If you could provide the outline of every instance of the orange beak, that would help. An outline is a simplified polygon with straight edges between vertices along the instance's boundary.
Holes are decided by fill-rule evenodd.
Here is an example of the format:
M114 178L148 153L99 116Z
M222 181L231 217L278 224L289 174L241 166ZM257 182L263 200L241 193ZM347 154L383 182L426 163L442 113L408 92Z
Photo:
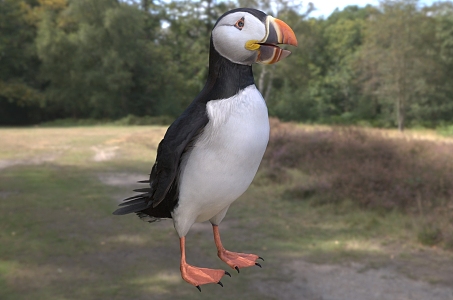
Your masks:
M284 22L278 19L268 16L266 20L266 26L267 34L263 41L256 43L260 45L257 60L258 63L267 64L273 64L290 55L292 53L289 51L278 47L278 44L284 44L296 46L298 45L296 37L292 29Z

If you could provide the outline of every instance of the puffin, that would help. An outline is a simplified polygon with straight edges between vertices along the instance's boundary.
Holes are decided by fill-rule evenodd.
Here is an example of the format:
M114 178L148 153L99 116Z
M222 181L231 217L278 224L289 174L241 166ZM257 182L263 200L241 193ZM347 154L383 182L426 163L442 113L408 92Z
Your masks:
M141 194L124 199L120 206L113 214L120 215L135 213L141 218L151 223L161 219L172 218L179 240L181 253L180 268L182 278L201 292L201 285L216 283L223 287L221 280L224 275L232 276L225 270L196 267L186 262L185 248L186 235L194 223L209 221L212 225L214 240L219 258L231 268L239 273L239 269L254 266L262 266L256 261L263 258L255 254L241 253L226 250L221 241L219 227L231 204L245 192L255 176L267 146L270 130L267 106L255 84L252 69L254 63L273 64L288 56L291 52L279 47L280 44L297 46L297 40L293 31L286 23L263 12L252 8L237 8L224 13L216 22L211 33L210 42L208 78L204 87L182 114L170 125L158 146L157 155L148 180L138 181L149 185L145 188L133 190Z

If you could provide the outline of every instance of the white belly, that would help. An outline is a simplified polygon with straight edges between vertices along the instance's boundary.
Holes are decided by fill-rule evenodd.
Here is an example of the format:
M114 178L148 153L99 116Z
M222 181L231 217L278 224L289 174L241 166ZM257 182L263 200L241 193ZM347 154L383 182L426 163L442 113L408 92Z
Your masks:
M176 229L181 236L185 236L194 222L202 222L210 219L226 208L241 195L246 191L255 176L268 142L269 136L269 125L267 109L264 101L261 95L254 85L248 87L232 98L227 99L210 101L207 106L209 122L194 146L185 156L181 165L181 171L179 187L179 203L173 214Z

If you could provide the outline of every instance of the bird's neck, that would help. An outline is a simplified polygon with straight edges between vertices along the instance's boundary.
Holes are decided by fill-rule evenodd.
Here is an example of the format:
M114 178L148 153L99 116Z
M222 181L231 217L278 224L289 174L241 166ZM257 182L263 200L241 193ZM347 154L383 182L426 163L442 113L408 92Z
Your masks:
M234 63L220 55L215 49L211 38L211 43L209 61L209 73L205 89L210 95L210 100L223 99L229 98L237 94L241 90L249 86L254 84L254 79L251 65L243 65Z

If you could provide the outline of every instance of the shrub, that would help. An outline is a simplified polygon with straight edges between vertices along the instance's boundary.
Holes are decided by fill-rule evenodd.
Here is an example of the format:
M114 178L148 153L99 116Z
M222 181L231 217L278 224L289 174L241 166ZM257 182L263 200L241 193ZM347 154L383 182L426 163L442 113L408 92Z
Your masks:
M393 138L365 129L346 127L320 128L308 130L294 124L282 123L275 119L271 119L271 136L268 148L263 161L263 172L274 178L286 178L288 169L297 169L310 176L310 183L303 182L292 187L290 193L308 196L314 193L322 193L330 201L339 201L349 199L363 207L371 207L419 211L419 206L430 207L453 202L453 144L439 142Z
M426 224L419 230L417 238L419 242L424 245L429 246L433 246L439 244L443 239L443 237L441 229L439 228L434 224Z
M174 120L174 118L169 116L143 116L141 117L133 115L128 115L120 119L114 121L110 120L92 119L76 119L72 118L64 119L59 119L39 124L40 126L45 127L71 127L88 126L111 125L123 126L142 125L158 125L167 126L171 124Z
M140 117L133 115L129 115L125 117L120 119L113 122L113 124L118 125L169 125L173 122L174 118L167 116L146 116Z

